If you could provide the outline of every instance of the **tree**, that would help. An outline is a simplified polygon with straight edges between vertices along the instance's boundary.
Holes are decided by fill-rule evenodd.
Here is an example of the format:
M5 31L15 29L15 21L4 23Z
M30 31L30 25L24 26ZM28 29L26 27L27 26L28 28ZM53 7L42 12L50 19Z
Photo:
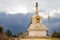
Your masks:
M55 31L54 32L52 35L52 37L57 38L59 38L60 37L60 33Z
M10 30L7 30L6 33L7 36L10 37L12 36L12 34Z
M25 37L24 33L22 32L21 32L17 35L20 35L18 36L22 38Z
M17 35L12 35L12 37L17 37Z
M0 40L8 40L8 38L3 31L3 28L0 24Z
M0 33L3 33L3 28L4 27L0 26Z

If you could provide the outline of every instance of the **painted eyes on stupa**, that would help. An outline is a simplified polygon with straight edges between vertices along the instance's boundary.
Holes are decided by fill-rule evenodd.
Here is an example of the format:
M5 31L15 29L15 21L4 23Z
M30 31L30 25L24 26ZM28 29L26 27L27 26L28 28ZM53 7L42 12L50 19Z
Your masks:
M36 18L36 22L39 23L40 22L40 18Z
M37 20L40 20L38 17Z

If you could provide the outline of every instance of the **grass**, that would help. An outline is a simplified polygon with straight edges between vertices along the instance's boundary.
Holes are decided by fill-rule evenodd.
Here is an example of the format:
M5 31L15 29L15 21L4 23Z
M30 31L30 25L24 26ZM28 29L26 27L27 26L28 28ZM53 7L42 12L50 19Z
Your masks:
M40 38L37 39L33 38L30 40L60 40L60 38L45 38L39 39Z
M50 40L60 40L60 38L50 38Z
M33 40L60 40L60 38L50 38L48 39L30 39Z
M24 38L21 40L60 40L60 38Z

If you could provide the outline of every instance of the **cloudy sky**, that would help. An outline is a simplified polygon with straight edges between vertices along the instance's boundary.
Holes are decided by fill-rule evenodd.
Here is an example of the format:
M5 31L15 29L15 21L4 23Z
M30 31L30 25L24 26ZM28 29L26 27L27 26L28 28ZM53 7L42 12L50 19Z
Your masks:
M21 13L25 13L26 15L27 12L31 12L35 11L35 7L36 3L35 5L36 1L38 1L39 7L39 11L40 9L39 13L42 9L42 11L45 11L44 16L46 16L45 13L46 15L48 11L52 17L53 16L55 15L54 12L56 12L60 13L60 0L4 0L0 0L0 12L4 12L12 14ZM42 16L44 15L40 13ZM53 13L53 14L52 15L52 13Z
M25 11L23 12L31 11L35 9L35 5L36 1L38 1L39 5L39 10L43 10L50 11L54 9L59 9L60 7L60 0L4 0L0 0L0 10L2 11L15 12L21 12Z
M53 30L57 30L57 28L59 32L60 24L59 26L60 22L60 0L0 0L0 25L1 23L4 27L6 29L4 30L9 29L14 33L17 34L21 31L23 31L26 30L28 25L30 21L31 16L34 14L35 14L35 7L36 3L35 5L36 1L38 1L39 8L38 6L39 10L39 15L43 17L44 20L43 21L44 25L45 23L47 27L48 23L47 20L48 14L49 12L50 18L50 24L51 22L50 26L53 28L51 29L56 28ZM15 29L15 33L14 31ZM26 24L25 25L25 23L26 23ZM24 26L23 27L23 25L24 25ZM22 26L22 27L21 28L21 26ZM23 30L23 29L24 29L25 30ZM19 30L20 30L20 31L19 32Z

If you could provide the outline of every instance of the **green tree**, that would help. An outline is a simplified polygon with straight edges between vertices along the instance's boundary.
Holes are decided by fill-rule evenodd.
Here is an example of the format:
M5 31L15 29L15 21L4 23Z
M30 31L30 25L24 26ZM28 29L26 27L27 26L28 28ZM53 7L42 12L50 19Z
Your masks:
M12 34L10 30L7 30L6 33L7 36L10 37L12 36Z
M52 35L52 37L57 38L59 38L60 37L60 33L55 31L54 32Z
M3 28L4 27L0 26L0 33L3 33Z

